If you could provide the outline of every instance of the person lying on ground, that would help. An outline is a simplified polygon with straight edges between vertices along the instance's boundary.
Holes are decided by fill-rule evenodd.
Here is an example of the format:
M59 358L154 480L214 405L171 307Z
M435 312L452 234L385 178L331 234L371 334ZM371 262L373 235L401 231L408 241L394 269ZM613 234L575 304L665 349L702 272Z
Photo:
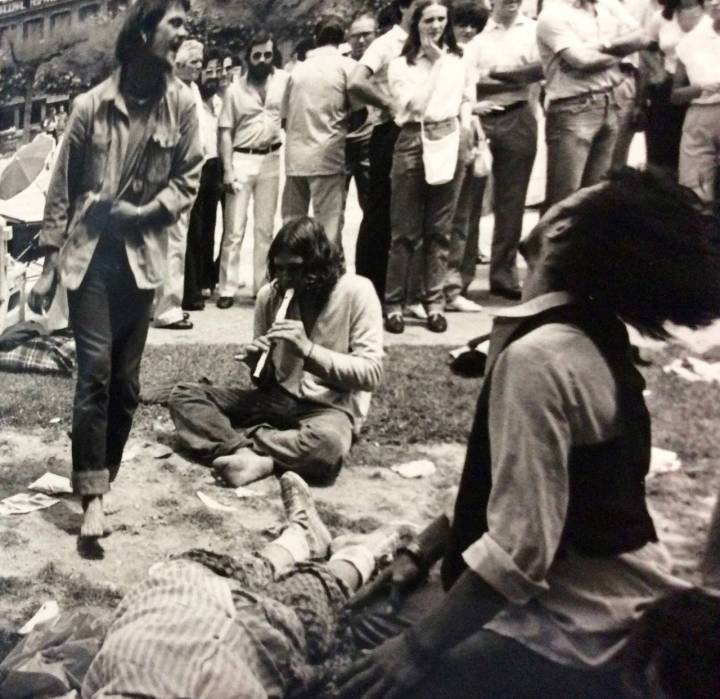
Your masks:
M212 464L220 478L232 486L240 486L279 471L293 470L310 480L333 481L368 414L372 392L382 380L383 335L381 307L373 286L364 278L346 272L342 250L329 240L320 224L308 217L295 219L282 227L273 241L268 252L268 283L260 291L256 302L254 340L245 346L242 358L254 375L262 357L268 361L252 389L180 382L170 394L169 407L182 447ZM278 311L288 290L294 290L285 318L278 319Z
M650 461L650 419L643 397L644 380L634 365L625 322L656 339L666 337L665 321L696 329L720 317L720 221L702 212L700 201L690 191L627 168L607 181L581 191L549 210L531 234L532 267L523 292L524 303L503 313L493 325L485 378L477 406L442 569L442 583L425 585L401 598L395 611L373 627L391 637L338 679L339 698L456 697L622 697L623 648L642 609L666 593L688 586L672 575L667 551L658 541L646 503L644 484Z
M312 664L323 660L340 647L340 616L350 593L370 578L378 560L392 554L397 543L413 531L406 525L387 525L367 535L346 535L333 540L316 511L308 485L296 474L288 471L280 479L282 499L288 522L280 536L257 553L232 557L195 549L152 567L146 580L137 585L120 601L101 648L86 672L82 687L83 699L118 699L122 697L162 697L166 699L253 699L290 696L306 688L313 678Z

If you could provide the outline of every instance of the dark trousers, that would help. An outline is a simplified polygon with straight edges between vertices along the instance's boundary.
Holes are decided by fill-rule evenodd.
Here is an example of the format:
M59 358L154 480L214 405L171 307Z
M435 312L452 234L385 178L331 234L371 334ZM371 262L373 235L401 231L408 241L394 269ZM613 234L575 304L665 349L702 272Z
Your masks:
M670 103L670 96L672 89L672 75L666 81L658 85L650 85L648 89L649 97L648 120L646 132L647 160L649 164L675 174L677 173L679 164L679 151L684 119L687 111L687 105L674 105Z
M222 173L220 158L215 158L207 160L202 169L198 194L189 217L185 263L184 291L183 304L189 304L202 300L202 289L215 287L216 275L213 257L217 207L221 197Z
M560 665L533 651L519 642L489 630L481 629L440 657L420 686L413 688L406 696L413 699L535 699L559 698L588 699L616 699L623 696L619 669L583 669ZM435 579L406 595L395 612L388 608L387 598L380 597L375 605L356 614L350 622L355 638L362 647L374 647L391 637L396 636L418 621L441 603L444 595L439 580Z
M78 375L73 407L72 438L73 485L75 493L83 495L98 495L107 492L118 471L139 398L139 378L140 364L148 330L154 291L138 289L122 242L103 236L99 242L81 286L76 290L68 292L69 313L76 344Z
M517 252L521 236L526 197L537 148L537 121L529 104L509 111L482 117L483 128L488 138L492 155L492 171L494 180L493 203L495 222L491 250L490 273L490 290L516 290L519 286L518 273L516 264Z
M361 210L365 213L369 190L370 180L369 139L347 139L345 148L346 160L346 188L349 188L350 182L354 177L357 191L358 199Z
M386 277L391 237L390 207L391 199L391 172L394 148L400 129L393 121L377 125L373 130L369 145L370 178L367 203L357 238L355 263L356 273L370 279L380 299L384 298Z

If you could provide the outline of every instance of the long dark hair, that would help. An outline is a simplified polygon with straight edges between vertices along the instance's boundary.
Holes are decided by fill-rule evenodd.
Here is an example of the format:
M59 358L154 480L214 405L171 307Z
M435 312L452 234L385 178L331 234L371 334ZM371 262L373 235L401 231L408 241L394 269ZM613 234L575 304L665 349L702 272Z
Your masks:
M345 272L345 262L342 248L330 241L320 223L309 217L300 217L291 220L280 229L270 245L267 260L267 274L271 281L276 278L275 259L282 251L303 258L305 287L320 302L326 301L338 280Z
M662 12L662 17L668 21L673 18L677 11L681 9L681 0L661 0L660 3L663 7ZM704 8L704 0L697 0L699 6Z
M568 291L580 299L591 299L645 334L657 338L668 338L665 321L693 328L701 327L720 317L720 218L703 212L702 203L692 191L651 172L625 168L612 174L607 182L591 190L563 214L568 225L552 239L543 238L542 268L553 291ZM546 216L552 217L554 208Z
M154 36L157 26L171 7L178 5L188 13L190 9L190 0L138 0L127 9L125 19L116 41L115 54L119 64L124 65L144 54L147 46Z
M403 48L401 55L405 56L408 64L414 64L420 51L421 47L419 32L419 23L423 13L426 8L432 5L443 5L447 10L447 22L443 33L440 40L440 47L446 47L452 53L462 57L462 51L457 43L454 32L453 17L453 10L452 6L448 0L419 0L415 6L413 12L408 37Z

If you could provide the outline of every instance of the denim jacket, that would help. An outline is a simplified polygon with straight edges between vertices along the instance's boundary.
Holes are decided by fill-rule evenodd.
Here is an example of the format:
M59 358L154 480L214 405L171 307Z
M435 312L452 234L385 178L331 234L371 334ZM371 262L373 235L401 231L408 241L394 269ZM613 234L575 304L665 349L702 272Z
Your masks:
M167 227L176 221L180 213L191 206L196 196L203 158L199 135L198 117L192 92L176 78L168 77L164 94L153 108L134 164L128 166L118 144L128 140L129 118L125 102L119 90L120 74L119 70L104 82L76 99L68 123L47 194L40 244L49 248L60 248L58 267L62 283L72 291L80 286L101 235L119 235L124 239L128 260L138 287L142 289L156 288L164 281L167 265ZM168 212L166 223L125 230L108 230L107 217L112 200L123 199L139 206L158 200Z

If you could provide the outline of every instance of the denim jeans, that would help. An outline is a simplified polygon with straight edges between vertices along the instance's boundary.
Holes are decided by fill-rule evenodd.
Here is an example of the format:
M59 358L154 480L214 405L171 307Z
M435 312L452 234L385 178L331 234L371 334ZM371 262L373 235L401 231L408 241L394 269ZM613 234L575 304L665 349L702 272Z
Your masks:
M613 95L608 93L588 94L565 100L551 102L547 112L546 129L547 153L547 187L545 209L549 207L584 187L598 183L609 171L618 130L617 106Z
M251 198L254 203L253 290L255 295L266 282L267 255L273 236L275 215L279 192L279 155L276 151L265 155L237 153L233 153L233 169L239 184L239 191L226 194L226 204L224 212L224 230L221 249L218 294L222 297L233 297L240 286L240 255L247 223L247 215Z
M370 279L380 299L384 298L385 284L391 236L390 210L391 206L391 172L394 148L400 129L393 121L374 126L369 145L370 171L369 176L368 202L364 212L357 239L355 261L356 273Z
M616 699L623 696L619 669L582 669L558 664L531 650L520 642L482 628L435 660L433 666L421 683L403 696L409 699L527 699L565 698L574 699ZM388 599L381 594L374 604L362 610L349 620L357 642L363 647L375 647L385 640L401 633L441 604L445 594L438 580L434 579L407 593L396 610L389 610Z
M516 262L518 246L521 238L526 196L537 149L537 121L530 105L526 105L482 117L482 125L488 139L492 156L492 172L494 180L493 205L495 220L492 242L489 278L491 290L515 290L520 287Z
M307 479L327 481L333 479L339 471L344 456L349 452L352 441L352 427L350 417L341 410L293 396L277 384L271 382L255 389L243 389L230 386L211 386L203 384L181 383L174 388L169 398L169 409L177 430L180 443L200 459L210 461L218 456L230 454L243 447L247 447L259 454L270 456L281 470L294 470Z
M73 486L76 494L93 495L105 493L117 474L139 398L139 374L141 358L146 340L154 291L138 289L128 263L123 242L104 235L100 240L82 283L78 289L68 292L69 313L76 344L78 374L73 406L72 439Z
M692 189L702 201L709 205L715 204L717 197L718 168L720 161L720 103L695 105L691 104L686 113L680 145L679 166L679 183Z
M287 223L291 219L309 215L311 201L314 218L322 224L329 239L337 245L341 246L341 234L344 223L344 214L346 194L345 173L334 175L298 176L287 176L283 192L281 208L283 223Z
M461 184L461 177L464 165L463 159L458 157L454 179L443 185L428 185L425 180L420 129L413 125L406 125L401 131L396 144L393 158L391 215L392 235L385 289L385 309L387 314L400 313L404 304L414 302L409 298L408 285L412 268L411 260L416 251L422 250L423 272L425 291L424 303L428 313L443 313L445 302L443 289L446 275L453 219ZM467 146L461 138L460 152Z
M627 73L622 83L616 88L615 93L618 110L618 132L613 152L611 167L615 169L627 165L630 147L635 134L635 109L637 89L637 79L635 73Z

